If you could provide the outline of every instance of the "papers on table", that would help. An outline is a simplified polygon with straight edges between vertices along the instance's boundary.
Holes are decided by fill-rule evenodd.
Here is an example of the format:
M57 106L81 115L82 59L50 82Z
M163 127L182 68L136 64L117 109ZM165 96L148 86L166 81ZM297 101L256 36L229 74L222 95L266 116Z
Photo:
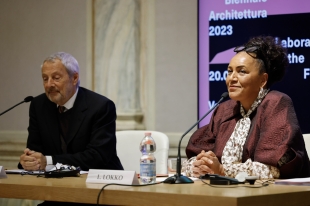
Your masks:
M6 170L4 171L8 174L20 174L25 175L23 174L34 175L38 175L43 174L44 176L45 171L47 172L61 169L65 170L64 169L72 170L72 166L66 165L59 163L55 164L57 165L47 165L44 172L44 170L30 171L28 171L21 169ZM80 174L86 174L89 172L87 171L80 171ZM74 169L75 171L75 168Z
M20 169L16 169L12 170L5 170L6 174L24 174L33 175L37 175L44 174L45 171L42 170L38 171L28 171ZM80 174L86 174L89 172L87 171L80 171Z
M295 185L306 186L310 186L310 178L293 178L293 179L277 180L276 179L275 184L280 185Z

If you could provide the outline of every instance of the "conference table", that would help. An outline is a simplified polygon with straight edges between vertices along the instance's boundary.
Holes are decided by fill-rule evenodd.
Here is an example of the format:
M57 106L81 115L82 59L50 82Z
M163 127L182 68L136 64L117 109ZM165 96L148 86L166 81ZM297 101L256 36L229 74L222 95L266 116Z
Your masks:
M109 185L101 192L99 204L114 205L178 205L176 206L189 205L262 205L310 205L310 186L297 186L279 185L271 184L268 186L257 188L240 187L226 188L222 186L218 187L210 187L199 180L191 184L159 184L141 187ZM0 179L0 198L9 198L41 200L87 203L96 204L98 195L101 189L105 184L86 183L87 174L84 174L79 177L49 178L39 177L32 175L8 174L6 179Z

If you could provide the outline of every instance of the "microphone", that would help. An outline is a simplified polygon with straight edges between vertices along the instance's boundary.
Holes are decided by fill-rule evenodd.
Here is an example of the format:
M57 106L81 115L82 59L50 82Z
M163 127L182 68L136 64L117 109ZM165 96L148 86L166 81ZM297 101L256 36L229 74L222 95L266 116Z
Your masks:
M33 97L31 96L29 96L24 99L24 100L10 108L0 114L0 116L4 114L17 106L25 102L29 102L33 100Z
M200 122L212 111L228 96L228 92L224 92L221 96L220 100L201 118L191 127L182 135L179 141L178 149L177 162L176 169L176 173L175 175L170 177L165 180L164 179L164 183L178 184L193 183L193 181L189 178L187 176L183 176L181 173L181 153L180 155L181 142L184 136L190 131Z

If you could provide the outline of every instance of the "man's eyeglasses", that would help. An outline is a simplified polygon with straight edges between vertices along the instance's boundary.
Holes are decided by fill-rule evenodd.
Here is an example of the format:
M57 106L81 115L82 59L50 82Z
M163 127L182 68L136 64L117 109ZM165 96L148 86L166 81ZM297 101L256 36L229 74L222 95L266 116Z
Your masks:
M45 171L43 170L38 170L36 171L23 171L19 174L23 175L21 176L26 175L37 175L37 177L41 177L41 175L44 175Z
M81 171L80 167L76 167L67 165L63 165L63 164L58 163L55 165L47 165L46 168L47 171L43 170L33 171L23 171L19 174L24 175L37 175L37 177L43 177L47 178L52 177L56 178L69 177L73 177L80 176L80 171Z

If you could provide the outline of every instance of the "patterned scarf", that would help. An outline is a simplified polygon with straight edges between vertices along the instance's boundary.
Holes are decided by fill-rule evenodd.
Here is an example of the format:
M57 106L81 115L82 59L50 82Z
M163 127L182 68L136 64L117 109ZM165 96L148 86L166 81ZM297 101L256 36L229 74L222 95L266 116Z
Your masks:
M236 124L236 125L232 134L226 144L224 148L222 158L221 157L222 164L241 163L242 159L243 147L244 144L249 132L251 124L251 121L249 117L252 112L257 108L263 99L269 91L269 89L263 89L261 88L257 98L251 106L251 107L246 114L242 105L240 105L240 110L242 117Z

